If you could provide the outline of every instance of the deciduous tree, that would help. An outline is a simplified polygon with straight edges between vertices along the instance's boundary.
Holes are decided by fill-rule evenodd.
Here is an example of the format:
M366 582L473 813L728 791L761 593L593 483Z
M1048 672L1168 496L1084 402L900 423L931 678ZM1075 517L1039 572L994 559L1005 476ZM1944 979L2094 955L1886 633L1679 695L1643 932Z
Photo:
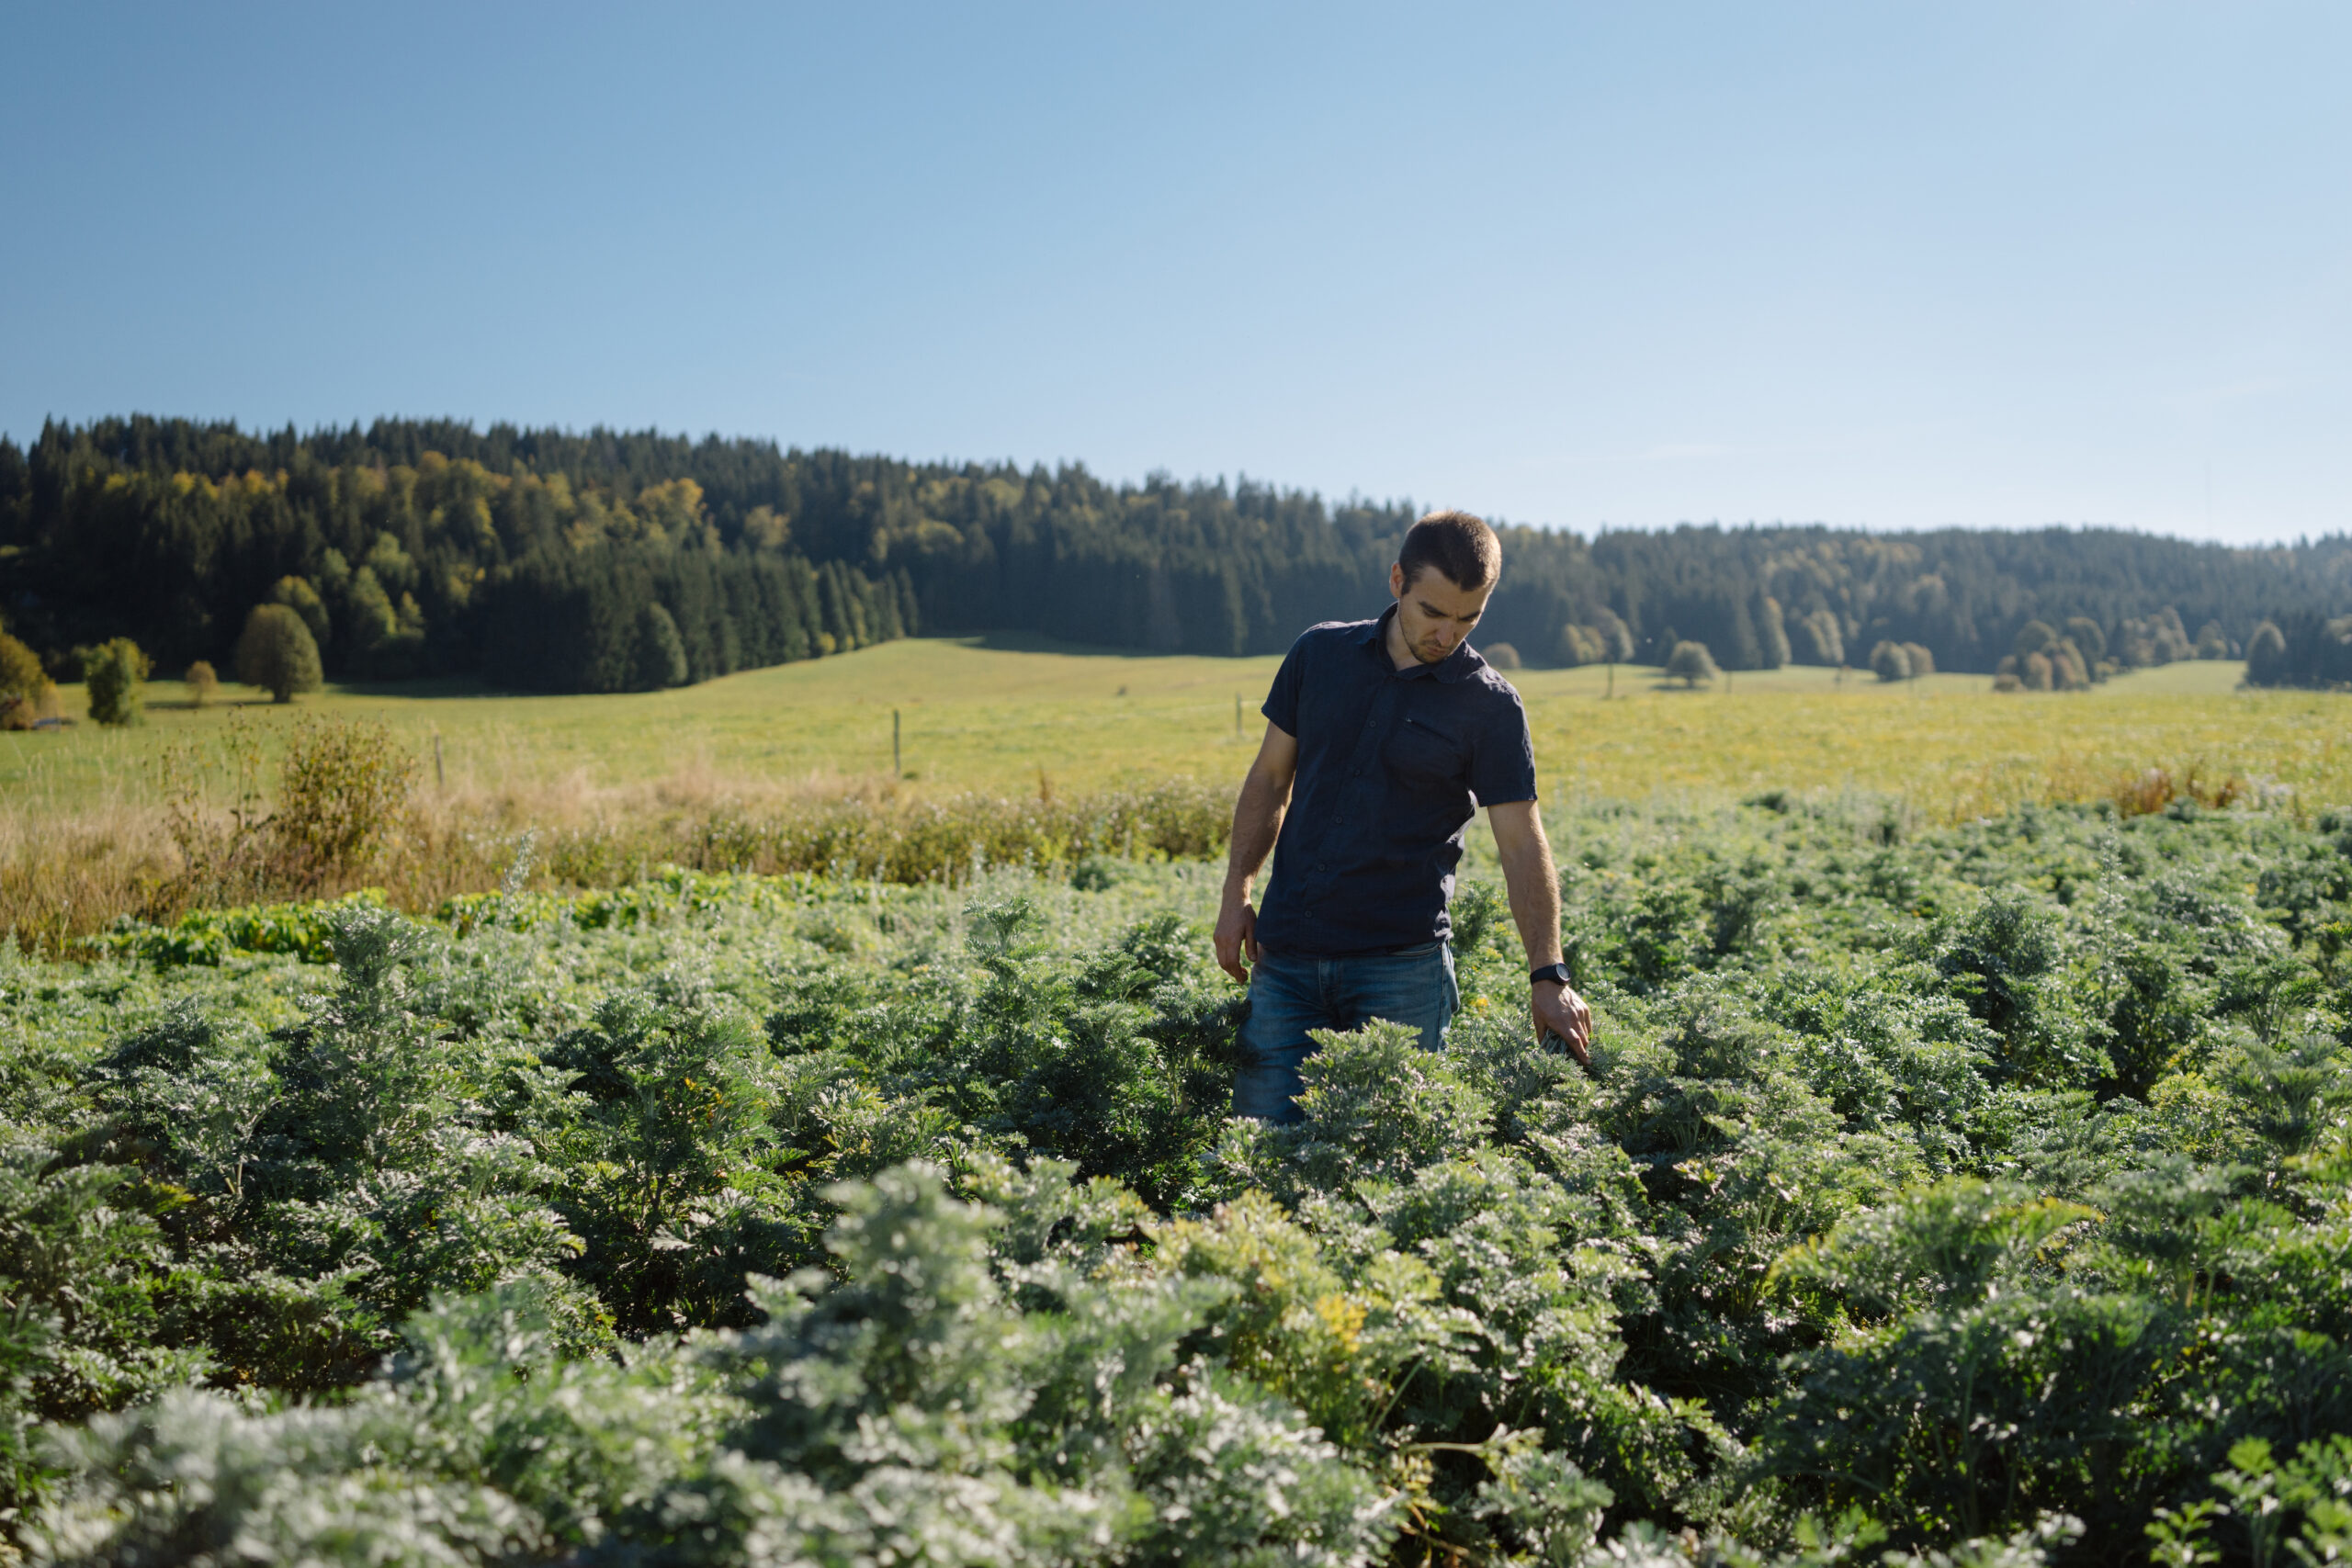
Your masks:
M143 683L151 669L149 659L130 637L116 637L98 647L85 661L84 675L91 718L108 727L128 727L143 723Z
M1705 644L1691 640L1682 640L1676 644L1664 668L1664 674L1670 679L1680 679L1690 690L1702 682L1710 682L1721 672Z
M241 682L268 690L276 703L288 703L296 694L318 690L323 682L318 648L302 618L295 610L279 603L255 606L250 613L236 649L235 669Z

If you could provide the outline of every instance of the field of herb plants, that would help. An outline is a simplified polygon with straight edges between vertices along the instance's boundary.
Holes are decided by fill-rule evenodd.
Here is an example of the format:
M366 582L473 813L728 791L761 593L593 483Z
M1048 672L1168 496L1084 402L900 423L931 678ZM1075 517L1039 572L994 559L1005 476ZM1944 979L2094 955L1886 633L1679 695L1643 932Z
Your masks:
M2333 1562L2352 1540L2351 820L2251 809L2046 807L1944 828L1867 795L1767 794L1737 807L1555 810L1571 956L1601 1021L1590 1072L1526 1039L1522 958L1495 886L1474 878L1456 902L1464 1007L1441 1055L1383 1026L1327 1041L1295 1130L1223 1118L1240 994L1208 960L1213 865L1087 860L1072 876L996 871L960 887L679 872L615 892L467 896L420 919L364 897L120 932L86 965L0 957L0 1454L10 1549L55 1563L1728 1563Z

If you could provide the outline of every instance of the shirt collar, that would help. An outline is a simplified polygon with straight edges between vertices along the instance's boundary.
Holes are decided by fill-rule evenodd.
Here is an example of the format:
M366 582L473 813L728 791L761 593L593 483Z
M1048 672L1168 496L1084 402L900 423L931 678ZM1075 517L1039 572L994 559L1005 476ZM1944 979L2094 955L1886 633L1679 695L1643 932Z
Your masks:
M1435 667L1417 663L1404 670L1396 670L1388 661L1384 637L1389 622L1397 611L1394 603L1376 619L1363 624L1354 640L1369 648L1400 678L1419 678L1425 675L1448 685L1470 678L1487 663L1466 639Z

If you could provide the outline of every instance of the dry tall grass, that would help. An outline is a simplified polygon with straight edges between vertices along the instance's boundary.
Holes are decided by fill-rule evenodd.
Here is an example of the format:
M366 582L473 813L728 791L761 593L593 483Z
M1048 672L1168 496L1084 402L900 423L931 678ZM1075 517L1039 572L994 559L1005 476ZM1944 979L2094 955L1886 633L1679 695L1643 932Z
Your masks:
M527 883L540 887L623 886L668 863L702 870L845 870L894 880L959 879L973 863L1069 865L1091 855L1216 854L1260 721L1247 710L1273 662L1037 654L916 638L672 693L566 698L334 692L287 710L153 702L148 728L0 736L0 930L52 953L124 915L165 921L192 908L379 886L405 908L499 886L533 833ZM1721 803L1774 792L1871 792L1922 826L1999 814L2031 802L2109 802L2127 816L2186 799L2316 810L2352 803L2352 697L2234 690L2235 668L2205 663L2141 672L2087 693L1996 696L1975 677L1938 676L1889 687L1805 669L1737 676L1736 691L1661 691L1628 669L1519 671L1546 799ZM413 786L367 856L339 851L346 795L322 784L309 817L259 832L282 804L282 769L308 717L386 727ZM904 774L892 763L890 717L906 712Z
M59 957L122 918L165 923L196 908L276 898L332 897L362 886L380 887L397 908L425 912L451 896L502 886L615 887L642 879L667 863L705 871L825 871L896 882L961 881L989 866L1070 867L1091 858L1204 857L1221 853L1229 824L1230 793L1179 779L1140 789L1019 800L982 794L920 797L886 780L790 784L723 775L693 759L665 779L600 784L583 771L553 782L491 789L417 787L389 748L368 764L366 726L326 726L289 752L269 798L246 786L226 806L184 785L166 807L112 805L76 814L0 814L0 928L28 950Z

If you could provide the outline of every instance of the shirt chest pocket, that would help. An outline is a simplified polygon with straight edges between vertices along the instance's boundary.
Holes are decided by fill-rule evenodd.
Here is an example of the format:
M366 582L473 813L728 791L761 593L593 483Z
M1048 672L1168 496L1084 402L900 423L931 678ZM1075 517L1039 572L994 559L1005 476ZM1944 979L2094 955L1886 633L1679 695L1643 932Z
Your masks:
M1422 719L1408 716L1398 723L1384 747L1384 763L1396 784L1418 793L1457 794L1466 788L1468 753L1466 745L1456 737Z

